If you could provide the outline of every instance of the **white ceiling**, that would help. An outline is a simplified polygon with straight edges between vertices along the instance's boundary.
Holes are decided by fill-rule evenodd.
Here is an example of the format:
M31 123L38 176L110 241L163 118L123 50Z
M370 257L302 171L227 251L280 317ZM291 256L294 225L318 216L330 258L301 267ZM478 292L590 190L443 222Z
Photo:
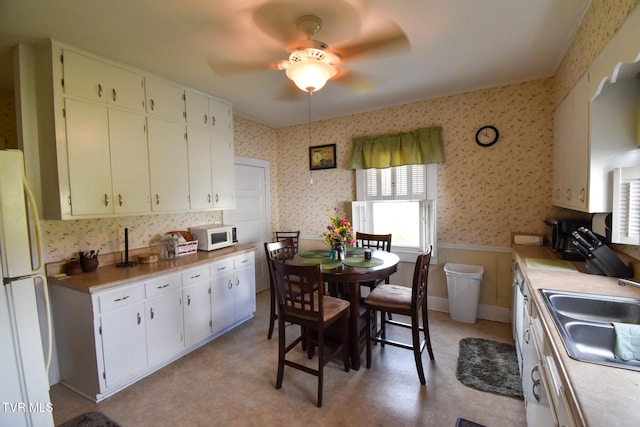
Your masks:
M352 58L342 63L345 69L375 82L375 89L362 92L336 81L329 81L325 87L311 97L311 120L317 120L404 104L410 102L546 77L553 76L591 0L219 0L0 0L0 86L12 89L10 48L17 43L31 44L51 38L142 69L233 102L235 114L275 128L304 123L308 120L308 99L303 92L293 100L282 100L290 83L283 71L256 68L250 71L215 74L213 65L231 62L268 63L288 57L286 46L262 20L266 11L276 11L278 16L269 15L272 22L279 21L278 31L295 32L295 18L305 14L315 14L323 20L323 28L313 37L335 47L367 38L389 23L396 23L407 36L411 49Z

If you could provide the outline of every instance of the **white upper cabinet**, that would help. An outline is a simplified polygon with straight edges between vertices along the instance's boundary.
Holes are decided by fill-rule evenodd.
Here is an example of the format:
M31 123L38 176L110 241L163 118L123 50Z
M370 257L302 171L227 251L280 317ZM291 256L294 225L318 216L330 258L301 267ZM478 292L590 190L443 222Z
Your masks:
M209 127L210 123L209 112L209 98L207 96L193 91L187 90L185 93L186 120L188 125L202 127Z
M101 105L88 103L67 98L65 102L69 179L71 208L73 216L80 216L94 214L109 214L113 212L112 202L113 198L112 190L109 139L109 125L107 108Z
M84 98L94 101L106 103L123 108L133 109L142 112L144 111L144 80L141 74L110 65L106 63L66 49L63 52L63 65L64 89L65 95Z
M613 212L613 169L640 166L640 157L638 129L638 117L640 94L640 81L637 77L640 72L640 8L636 8L594 61L588 70L559 106L554 115L554 169L552 201L554 205L590 213Z
M233 138L228 134L214 132L212 143L211 159L213 182L213 198L214 208L221 209L231 209L235 208L235 189L234 155Z
M27 105L37 105L38 114L25 115L21 126L38 128L38 141L24 147L27 156L39 159L39 171L28 174L40 181L32 183L42 198L42 214L44 219L69 219L232 208L234 201L234 161L231 104L130 67L112 62L89 53L50 40L32 48L23 46L18 50L20 79L35 82L35 91L25 86L20 88L20 99Z
M211 209L213 206L211 148L210 132L205 128L189 126L187 130L188 150L189 178L190 204L190 208L194 210L202 210Z
M146 93L147 113L156 116L160 116L169 119L183 122L185 118L184 90L182 87L153 78L145 77Z
M191 209L230 209L235 207L235 184L233 139L231 113L231 106L225 102L188 89L185 94L186 116L188 128L191 197ZM204 143L206 135L208 142ZM205 159L199 156L207 156Z
M127 214L150 212L149 154L147 140L146 119L144 115L121 110L109 109L109 131L113 193L113 213Z
M172 212L189 210L189 190L188 155L185 125L165 120L149 117L148 122L149 144L149 161L152 202L152 212Z
M231 132L231 109L229 104L225 102L194 91L187 90L185 94L186 116L187 124L190 125L209 128L211 130L221 132Z
M211 129L218 132L227 132L232 133L231 107L227 103L211 98L209 100L209 114L210 118L209 121Z
M587 95L587 75L585 74L558 107L554 115L553 186L552 196L554 205L577 210L585 210L587 206L588 188L589 148L589 107Z

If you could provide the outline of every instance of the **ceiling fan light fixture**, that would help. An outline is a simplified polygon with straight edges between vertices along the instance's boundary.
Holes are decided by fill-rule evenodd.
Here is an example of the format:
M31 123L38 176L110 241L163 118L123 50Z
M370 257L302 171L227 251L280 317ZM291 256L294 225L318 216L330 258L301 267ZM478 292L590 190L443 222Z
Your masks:
M323 51L315 49L309 49L310 52L295 52L290 55L290 63L286 70L286 76L290 79L303 91L311 93L320 90L330 78L336 75L337 69L328 62L325 57Z

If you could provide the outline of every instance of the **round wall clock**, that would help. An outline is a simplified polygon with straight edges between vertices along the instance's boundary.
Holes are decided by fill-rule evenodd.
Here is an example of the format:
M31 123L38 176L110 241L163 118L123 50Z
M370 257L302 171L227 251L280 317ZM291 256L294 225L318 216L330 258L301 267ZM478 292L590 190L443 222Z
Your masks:
M488 147L494 145L498 141L499 137L499 130L494 126L488 125L481 127L476 133L475 138L477 144L483 147Z

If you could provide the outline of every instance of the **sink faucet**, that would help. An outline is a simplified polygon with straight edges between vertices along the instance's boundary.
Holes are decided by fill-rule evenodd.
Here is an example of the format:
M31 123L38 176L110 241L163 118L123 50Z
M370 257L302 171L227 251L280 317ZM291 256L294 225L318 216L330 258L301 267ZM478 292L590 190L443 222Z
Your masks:
M623 286L628 285L640 288L640 283L636 282L626 279L619 279L618 281L618 285Z

